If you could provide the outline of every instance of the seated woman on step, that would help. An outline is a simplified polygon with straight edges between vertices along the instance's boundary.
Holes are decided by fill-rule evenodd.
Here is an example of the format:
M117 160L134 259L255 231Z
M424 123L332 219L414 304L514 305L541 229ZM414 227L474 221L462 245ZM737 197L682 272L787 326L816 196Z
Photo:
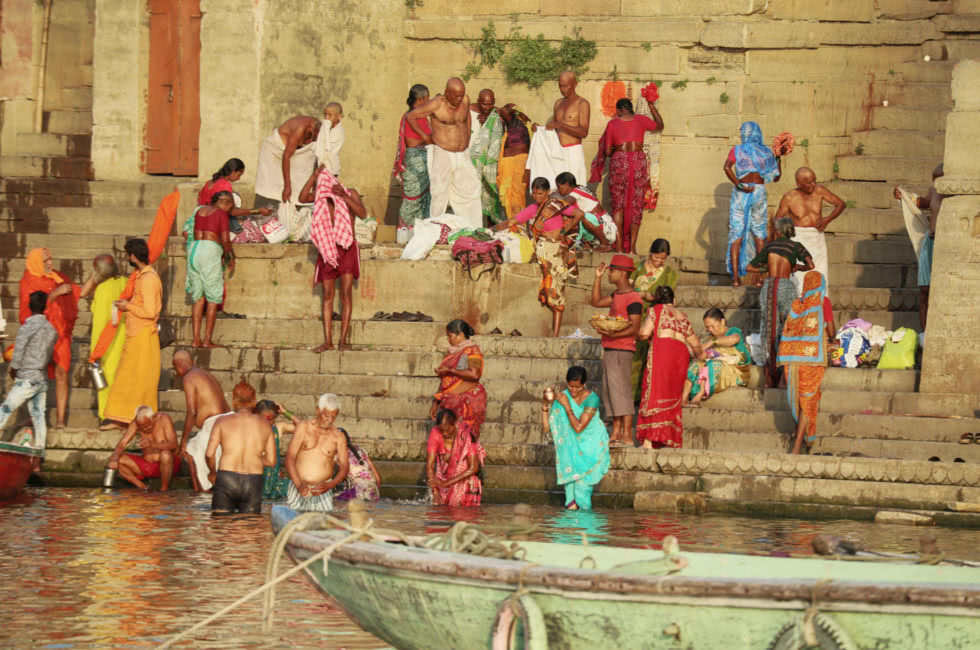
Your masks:
M474 438L465 423L458 420L456 413L447 409L441 409L436 416L436 425L431 429L428 440L426 470L428 484L434 505L463 506L480 506L482 498L482 480L478 474L485 460L486 452Z
M706 357L704 361L693 358L689 366L683 394L692 403L697 404L714 394L734 386L747 386L749 379L752 361L750 351L740 328L728 326L723 312L717 308L711 308L705 312L703 319L706 328L712 338L703 345Z
M231 158L225 162L223 166L213 174L211 179L204 184L198 195L198 206L210 206L213 195L222 191L233 193L233 183L239 180L245 171L244 162L237 158ZM269 208L258 208L250 209L235 207L229 211L229 227L231 232L238 233L242 231L242 227L239 223L238 217L246 217L254 215L260 215L264 217L270 216L273 211Z
M583 366L572 366L566 373L566 389L555 396L554 388L546 390L541 410L543 428L546 433L550 432L555 445L557 482L565 488L565 508L572 510L591 510L591 498L594 487L606 474L610 466L609 437L606 428L598 414L600 403L598 395L586 388L587 372Z

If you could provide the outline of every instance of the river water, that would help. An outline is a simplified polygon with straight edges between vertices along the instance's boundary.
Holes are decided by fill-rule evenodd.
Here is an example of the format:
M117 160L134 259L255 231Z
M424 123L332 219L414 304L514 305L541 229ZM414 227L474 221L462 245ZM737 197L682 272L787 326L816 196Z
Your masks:
M261 586L266 556L273 538L267 517L211 517L209 496L182 491L144 494L131 489L106 493L93 489L30 488L15 501L0 504L0 534L5 552L0 553L0 648L151 648ZM579 544L584 531L591 543L645 546L673 534L685 546L730 551L782 554L810 554L810 540L820 532L858 538L871 550L902 552L916 549L923 528L844 521L769 520L727 516L646 514L625 510L573 514L550 506L535 506L531 520L542 527L534 539ZM331 604L303 577L295 576L277 588L276 631L265 635L260 630L261 599L255 599L195 634L178 647L211 648L387 648L387 644L365 632ZM453 511L420 503L381 501L372 514L378 525L412 534L443 532L457 517L489 526L511 523L513 506L497 505ZM950 557L980 561L975 530L928 529L937 535L941 549Z

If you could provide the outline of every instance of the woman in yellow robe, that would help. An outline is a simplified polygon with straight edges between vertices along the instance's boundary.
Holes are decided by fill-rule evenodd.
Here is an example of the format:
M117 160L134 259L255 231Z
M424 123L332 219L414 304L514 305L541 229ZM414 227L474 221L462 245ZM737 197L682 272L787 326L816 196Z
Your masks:
M109 255L101 255L94 260L96 276L99 280L94 292L90 307L92 314L92 325L90 349L94 350L104 329L113 319L113 302L119 299L127 283L127 279L119 275L118 268L113 257ZM101 421L104 417L105 407L109 391L114 381L122 353L125 337L125 322L117 315L115 319L118 325L113 339L100 361L108 386L98 392L98 415Z

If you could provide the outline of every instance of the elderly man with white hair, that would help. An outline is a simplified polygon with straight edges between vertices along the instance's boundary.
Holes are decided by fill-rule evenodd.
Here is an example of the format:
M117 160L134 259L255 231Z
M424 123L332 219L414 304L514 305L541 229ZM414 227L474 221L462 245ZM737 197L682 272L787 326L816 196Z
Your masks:
M298 426L287 451L286 466L291 482L288 488L287 501L290 508L299 511L329 512L333 510L333 498L330 491L347 477L349 466L346 440L342 431L334 426L341 407L337 395L328 393L320 396L315 418L301 422Z
M134 417L110 457L107 466L112 469L117 469L122 477L135 486L145 491L149 491L149 485L143 481L152 478L160 478L162 492L167 490L173 475L179 467L180 458L175 452L177 448L177 439L173 422L169 415L157 413L149 406L144 405L137 408ZM124 453L126 448L138 435L142 455Z

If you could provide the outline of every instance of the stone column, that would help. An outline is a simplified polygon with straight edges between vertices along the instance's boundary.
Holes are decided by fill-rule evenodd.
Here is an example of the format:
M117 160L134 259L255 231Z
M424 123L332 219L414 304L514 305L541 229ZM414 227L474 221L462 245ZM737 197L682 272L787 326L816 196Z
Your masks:
M980 308L977 301L980 296L980 158L977 154L980 149L980 62L969 60L958 63L953 71L952 94L955 106L947 119L943 178L937 180L937 191L950 196L944 200L938 219L932 270L928 319L920 386L920 392L980 393Z

